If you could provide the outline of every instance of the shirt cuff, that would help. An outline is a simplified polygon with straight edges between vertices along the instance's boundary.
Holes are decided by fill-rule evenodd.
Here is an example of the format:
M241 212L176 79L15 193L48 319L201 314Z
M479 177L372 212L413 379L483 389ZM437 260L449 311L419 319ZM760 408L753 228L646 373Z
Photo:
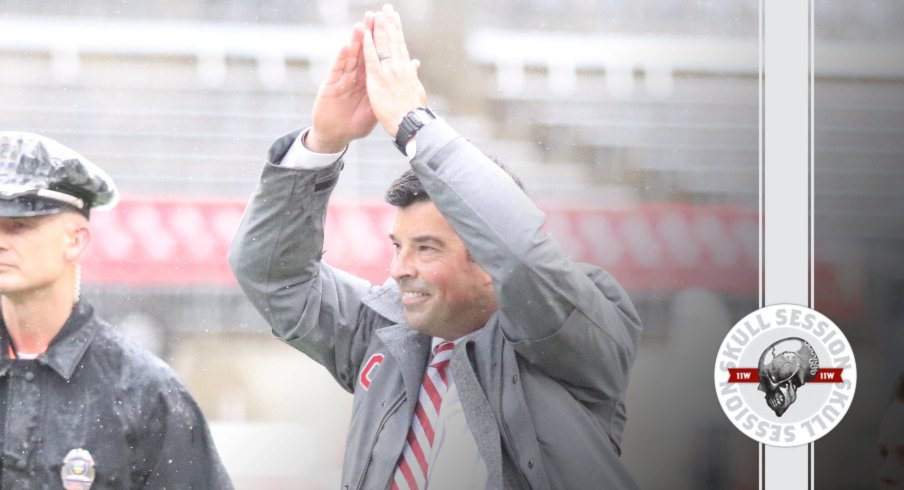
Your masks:
M416 136L410 140L406 146L406 153L408 161L411 162L415 156L417 149L416 140L415 142Z
M316 153L306 148L302 142L308 133L310 128L301 133L295 140L278 165L289 168L306 169L314 169L326 167L334 163L341 157L345 150L335 153Z

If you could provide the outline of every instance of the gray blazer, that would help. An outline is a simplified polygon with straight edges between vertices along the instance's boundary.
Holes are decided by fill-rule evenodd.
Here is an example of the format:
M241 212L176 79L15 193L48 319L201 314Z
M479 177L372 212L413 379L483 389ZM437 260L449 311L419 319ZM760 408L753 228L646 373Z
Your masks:
M483 328L465 338L455 349L451 367L469 425L490 471L491 488L571 489L633 489L637 486L618 458L625 419L625 394L641 331L640 320L626 293L610 275L596 267L572 262L542 229L545 217L509 176L443 121L439 119L418 132L417 153L411 164L433 201L465 243L473 258L492 276L500 308ZM245 293L281 339L325 366L343 388L355 394L343 470L343 489L387 489L406 438L429 353L430 339L405 326L398 289L391 280L379 287L329 266L322 260L323 226L328 199L343 165L342 159L327 167L307 171L278 166L298 132L280 138L272 147L258 187L250 201L230 251L229 262Z

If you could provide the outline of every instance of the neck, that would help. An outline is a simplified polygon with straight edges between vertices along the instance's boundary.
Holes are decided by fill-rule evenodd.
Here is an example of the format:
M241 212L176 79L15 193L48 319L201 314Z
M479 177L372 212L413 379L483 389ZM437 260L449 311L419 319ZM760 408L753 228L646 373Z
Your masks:
M2 299L2 315L8 332L17 351L22 353L35 354L46 351L50 343L62 328L72 312L76 297L74 280L59 281L55 284L39 290L14 294L3 294Z

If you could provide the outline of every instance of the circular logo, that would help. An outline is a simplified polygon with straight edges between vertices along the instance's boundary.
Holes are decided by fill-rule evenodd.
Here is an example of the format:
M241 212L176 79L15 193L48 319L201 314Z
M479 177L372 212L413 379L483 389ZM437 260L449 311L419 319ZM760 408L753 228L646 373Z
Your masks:
M785 447L802 445L815 441L833 429L848 411L854 395L857 380L854 354L845 336L833 322L817 311L799 305L779 304L762 308L744 317L726 334L716 359L714 375L716 394L724 411L733 424L748 437L767 445Z

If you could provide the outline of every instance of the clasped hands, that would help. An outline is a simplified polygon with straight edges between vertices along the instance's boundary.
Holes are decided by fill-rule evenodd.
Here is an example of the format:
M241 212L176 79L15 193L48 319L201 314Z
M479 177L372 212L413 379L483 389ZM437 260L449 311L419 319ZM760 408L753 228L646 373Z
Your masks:
M341 151L353 140L367 136L379 122L391 139L395 137L399 124L408 112L427 103L426 92L418 77L419 60L410 58L403 34L400 17L391 5L385 5L380 11L366 13L363 21L354 25L350 42L341 48L328 74L321 84L312 110L312 126L304 141L305 146L312 151L322 153L333 153Z

